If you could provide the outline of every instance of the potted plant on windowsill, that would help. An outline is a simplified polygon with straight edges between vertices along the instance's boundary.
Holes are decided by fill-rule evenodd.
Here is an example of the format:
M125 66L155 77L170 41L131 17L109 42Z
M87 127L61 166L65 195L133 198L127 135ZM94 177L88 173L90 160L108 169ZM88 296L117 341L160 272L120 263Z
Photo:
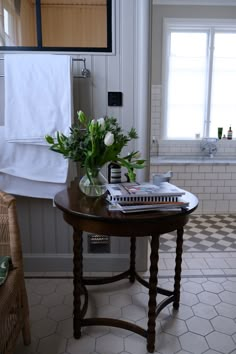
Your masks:
M62 154L64 157L80 163L80 166L85 169L85 175L80 181L79 186L83 193L90 196L100 196L106 192L106 181L100 170L106 163L111 162L117 163L122 167L126 167L130 182L135 181L135 169L143 169L145 160L139 159L139 152L134 151L123 157L121 155L122 150L131 140L139 138L134 128L131 128L129 132L125 134L119 125L116 118L112 117L108 117L90 120L82 111L78 111L78 123L70 128L70 134L67 136L57 131L55 138L49 135L45 137L46 141L51 145L50 149L55 152Z

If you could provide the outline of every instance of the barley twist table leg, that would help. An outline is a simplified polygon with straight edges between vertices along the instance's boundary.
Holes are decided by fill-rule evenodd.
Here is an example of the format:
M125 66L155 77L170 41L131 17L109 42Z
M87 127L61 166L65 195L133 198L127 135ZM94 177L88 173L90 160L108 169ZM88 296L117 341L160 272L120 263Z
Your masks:
M73 294L74 298L74 312L73 317L74 331L74 337L77 339L81 337L81 289L83 269L83 252L82 235L82 231L81 231L74 229L73 237L74 243L73 247L74 257L74 266L73 270L74 276L74 290Z
M134 237L130 237L130 276L129 278L131 283L134 283L135 279L135 265L136 249L136 238Z
M174 309L179 309L180 293L181 272L182 256L183 239L183 235L184 231L183 228L181 228L177 230L177 239L176 250L175 269L174 288L174 301L173 305Z
M157 303L156 299L157 295L157 277L158 273L159 243L159 235L154 235L156 236L152 236L151 243L150 267L149 290L148 316L147 341L147 348L148 352L153 353L155 349L155 339L156 331L155 333L156 319L156 309Z

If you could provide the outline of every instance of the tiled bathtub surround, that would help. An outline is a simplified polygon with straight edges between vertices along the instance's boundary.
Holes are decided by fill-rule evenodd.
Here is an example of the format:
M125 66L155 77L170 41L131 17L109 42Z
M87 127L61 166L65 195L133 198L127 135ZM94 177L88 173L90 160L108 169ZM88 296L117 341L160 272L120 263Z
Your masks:
M201 214L214 213L236 213L236 140L231 140L223 139L217 142L217 153L213 159L201 161L201 157L205 157L200 148L201 139L189 141L183 141L161 140L161 85L153 85L152 90L152 120L151 143L151 157L150 178L155 173L163 173L171 170L173 173L172 183L197 195L199 199L199 206L195 213ZM170 158L170 160L158 160L158 157ZM184 157L184 161L179 160Z
M179 162L173 159L172 163L164 161L160 161L152 156L151 161L151 175L157 173L163 173L170 170L173 172L173 176L170 182L193 193L199 198L199 208L194 212L199 214L216 213L236 213L236 161L234 164L230 163L218 164L209 164L198 162L194 163L184 162Z

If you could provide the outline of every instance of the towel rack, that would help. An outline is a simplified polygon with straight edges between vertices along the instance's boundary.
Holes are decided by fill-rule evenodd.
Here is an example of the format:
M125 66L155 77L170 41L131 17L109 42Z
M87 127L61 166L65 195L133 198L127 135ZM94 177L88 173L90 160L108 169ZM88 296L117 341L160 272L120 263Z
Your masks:
M90 71L87 69L86 64L86 58L72 58L72 62L80 61L83 62L83 68L81 72L81 75L77 76L73 76L73 78L81 78L85 79L90 77ZM4 77L4 75L2 74L0 74L0 77ZM4 60L4 58L0 58L0 60Z

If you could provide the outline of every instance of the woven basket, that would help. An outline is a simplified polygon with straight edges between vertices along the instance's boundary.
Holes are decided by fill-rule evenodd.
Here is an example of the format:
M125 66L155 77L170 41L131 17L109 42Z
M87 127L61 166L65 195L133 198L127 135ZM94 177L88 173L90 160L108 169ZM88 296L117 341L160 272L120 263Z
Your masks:
M19 334L22 332L23 336L24 344L27 345L31 343L29 320L29 311L28 302L24 279L22 251L18 221L17 222L16 202L15 198L1 191L0 192L0 256L10 255L11 257L14 269L10 272L4 284L0 288L0 354L13 354Z

